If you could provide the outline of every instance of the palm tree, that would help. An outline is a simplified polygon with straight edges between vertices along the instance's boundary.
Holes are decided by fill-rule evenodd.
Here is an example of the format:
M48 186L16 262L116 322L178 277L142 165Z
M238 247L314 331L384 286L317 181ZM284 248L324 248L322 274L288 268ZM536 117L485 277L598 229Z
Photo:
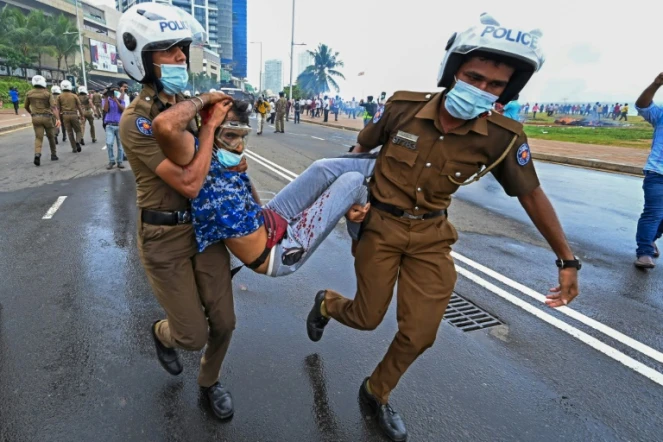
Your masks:
M39 40L39 36L35 34L29 23L28 16L24 15L21 10L12 7L11 11L13 27L6 33L6 37L21 57L21 64L24 70L26 80L28 79L27 74L27 70L38 57L36 52L37 48L43 43Z
M55 50L55 56L57 60L57 67L60 72L63 59L65 62L65 70L69 71L68 58L75 55L78 50L78 36L76 33L76 28L62 13L52 22L53 38L51 42Z
M32 10L28 16L27 24L29 28L34 36L37 43L34 47L34 51L36 55L38 64L38 73L42 74L42 60L44 55L56 55L55 47L52 44L55 36L53 32L52 27L54 21L53 17L45 15L41 10Z
M330 85L338 92L340 89L334 77L345 79L344 75L336 69L345 65L338 57L340 52L332 52L331 48L324 44L320 44L316 50L312 51L306 51L314 58L314 63L306 68L297 78L297 84L302 91L316 95L330 91Z

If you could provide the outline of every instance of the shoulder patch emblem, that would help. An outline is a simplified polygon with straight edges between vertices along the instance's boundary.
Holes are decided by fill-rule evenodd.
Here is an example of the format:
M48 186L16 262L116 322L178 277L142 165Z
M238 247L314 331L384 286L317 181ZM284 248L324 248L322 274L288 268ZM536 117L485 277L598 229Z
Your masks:
M520 166L524 166L528 164L530 162L531 158L531 154L529 146L527 143L524 143L518 148L517 153L517 159L518 163Z
M150 120L144 117L140 117L136 119L136 124L138 131L144 135L148 136L152 136L153 134L152 129L152 125Z
M384 112L384 106L380 106L382 107L379 107L376 113L373 118L373 123L378 123L380 120Z

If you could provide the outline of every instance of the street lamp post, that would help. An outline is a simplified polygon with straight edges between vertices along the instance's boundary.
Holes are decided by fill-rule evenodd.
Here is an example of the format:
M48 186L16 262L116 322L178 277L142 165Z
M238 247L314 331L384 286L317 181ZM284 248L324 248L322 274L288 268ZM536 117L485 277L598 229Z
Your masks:
M76 0L75 4L76 12L76 23L77 31L76 33L72 32L66 32L62 35L68 35L77 34L78 36L80 53L81 55L81 65L83 80L83 85L87 87L87 82L85 68L85 63L83 47L82 42L82 35L80 29L79 17L79 13L78 0Z
M294 45L300 46L304 46L307 44L301 43L298 44L294 43L295 18L295 0L292 0L292 29L291 36L290 67L290 81L289 100L292 101L293 89L293 71L294 49Z
M259 44L260 46L260 69L259 88L259 93L263 92L262 91L262 77L263 73L262 72L263 66L263 62L262 41L252 41L251 44Z

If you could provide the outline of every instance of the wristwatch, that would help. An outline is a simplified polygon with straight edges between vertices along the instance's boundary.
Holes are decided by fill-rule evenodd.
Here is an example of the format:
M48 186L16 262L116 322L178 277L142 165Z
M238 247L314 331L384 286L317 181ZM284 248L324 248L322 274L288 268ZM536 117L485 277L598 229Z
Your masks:
M578 270L580 270L582 266L580 259L576 256L575 255L573 260L567 260L557 259L555 263L559 269L574 268Z

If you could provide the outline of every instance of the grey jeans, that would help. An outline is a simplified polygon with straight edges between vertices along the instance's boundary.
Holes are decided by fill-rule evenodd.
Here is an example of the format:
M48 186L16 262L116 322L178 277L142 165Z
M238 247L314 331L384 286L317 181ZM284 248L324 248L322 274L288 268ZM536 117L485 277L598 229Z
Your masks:
M289 275L300 268L334 228L340 220L354 204L366 204L368 200L368 190L366 186L366 178L372 176L376 155L372 154L360 154L338 158L317 160L298 177L277 194L266 206L280 215L288 221L287 235L272 251L267 275L274 277ZM348 223L348 231L353 239L357 239L360 225L356 223Z

